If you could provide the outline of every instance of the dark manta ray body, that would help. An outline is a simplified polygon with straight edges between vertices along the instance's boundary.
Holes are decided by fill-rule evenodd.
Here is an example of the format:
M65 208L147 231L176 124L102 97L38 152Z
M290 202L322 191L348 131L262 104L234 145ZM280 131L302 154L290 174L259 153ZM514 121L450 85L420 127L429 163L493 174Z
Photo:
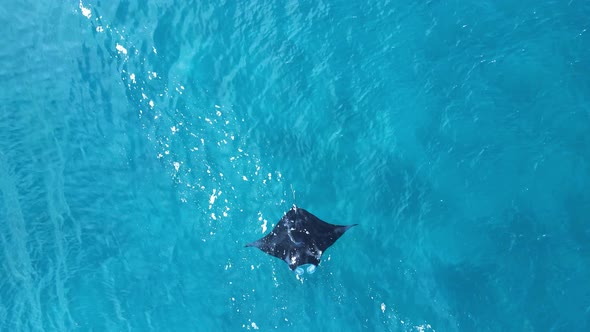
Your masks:
M291 270L296 270L299 266L311 263L314 267L318 265L322 256L326 249L332 245L350 228L356 225L342 226L326 223L304 209L299 208L294 205L279 221L270 233L258 240L246 245L246 247L256 247L268 254L279 258L287 263Z

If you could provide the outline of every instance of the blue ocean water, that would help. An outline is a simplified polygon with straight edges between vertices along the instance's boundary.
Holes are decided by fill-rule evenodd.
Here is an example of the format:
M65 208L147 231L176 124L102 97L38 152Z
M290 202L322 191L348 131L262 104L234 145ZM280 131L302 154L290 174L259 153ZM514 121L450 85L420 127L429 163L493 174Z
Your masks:
M296 1L93 1L26 1L5 3L0 10L3 29L0 48L0 331L214 331L259 330L302 331L590 331L590 3L586 1ZM298 277L283 262L244 245L268 232L294 202L335 225L359 223L326 252L315 274Z

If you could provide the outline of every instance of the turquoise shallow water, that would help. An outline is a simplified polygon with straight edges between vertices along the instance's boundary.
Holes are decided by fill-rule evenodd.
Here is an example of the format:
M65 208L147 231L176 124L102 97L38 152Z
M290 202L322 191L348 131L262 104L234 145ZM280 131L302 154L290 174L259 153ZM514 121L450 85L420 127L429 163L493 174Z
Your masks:
M293 331L582 331L590 329L590 54L589 2L483 1L468 3L457 1L82 1L10 1L0 9L3 31L0 50L0 331L199 331L270 330ZM340 224L360 223L327 251L315 274L297 278L282 261L242 245L263 236L293 203L293 187L296 203L329 222Z

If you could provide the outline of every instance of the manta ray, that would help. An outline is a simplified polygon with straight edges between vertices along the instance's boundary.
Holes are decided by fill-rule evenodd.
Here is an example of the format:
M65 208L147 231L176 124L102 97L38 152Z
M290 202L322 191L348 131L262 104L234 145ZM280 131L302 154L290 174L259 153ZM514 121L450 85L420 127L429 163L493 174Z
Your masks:
M269 234L258 240L244 245L247 247L255 247L268 254L276 257L282 260L288 264L290 269L294 271L298 274L303 274L303 270L300 265L311 264L307 269L308 273L313 273L326 249L332 245L349 229L357 224L345 226L335 225L325 222L309 212L294 205L279 221Z

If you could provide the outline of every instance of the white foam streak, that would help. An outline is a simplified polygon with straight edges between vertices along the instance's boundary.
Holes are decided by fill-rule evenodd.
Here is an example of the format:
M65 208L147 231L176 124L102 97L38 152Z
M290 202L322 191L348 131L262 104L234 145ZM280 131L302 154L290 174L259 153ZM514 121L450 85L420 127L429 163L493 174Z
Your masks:
M84 7L84 6L81 0L79 3L79 7L81 11L82 15L89 19L91 18L91 10L88 8Z

